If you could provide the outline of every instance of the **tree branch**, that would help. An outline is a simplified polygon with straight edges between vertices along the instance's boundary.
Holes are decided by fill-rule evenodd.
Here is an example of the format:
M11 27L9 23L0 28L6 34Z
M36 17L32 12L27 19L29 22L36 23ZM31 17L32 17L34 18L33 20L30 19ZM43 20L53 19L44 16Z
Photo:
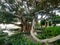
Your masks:
M17 15L14 14L14 13L2 10L0 10L0 12L8 13L20 19L21 19L21 16Z

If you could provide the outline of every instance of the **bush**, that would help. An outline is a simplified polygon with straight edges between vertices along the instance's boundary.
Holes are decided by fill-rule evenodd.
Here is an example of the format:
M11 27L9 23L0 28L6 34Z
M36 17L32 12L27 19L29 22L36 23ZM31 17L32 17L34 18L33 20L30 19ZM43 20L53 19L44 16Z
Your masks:
M16 34L8 38L10 39L8 41L13 45L40 45L40 43L35 43L31 41L31 40L27 38L22 34L18 33L20 34Z
M7 33L0 33L0 45L5 45L5 38L7 35Z
M39 39L43 39L55 37L55 36L60 35L60 27L56 26L52 27L47 27L43 30L42 34L38 34L37 36Z

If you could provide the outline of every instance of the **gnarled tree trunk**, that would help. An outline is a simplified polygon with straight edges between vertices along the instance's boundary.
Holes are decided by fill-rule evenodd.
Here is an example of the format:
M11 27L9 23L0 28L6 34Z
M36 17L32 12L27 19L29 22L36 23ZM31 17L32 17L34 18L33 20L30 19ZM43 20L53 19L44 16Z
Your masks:
M22 22L22 27L21 31L24 32L30 32L31 28L31 23L27 22L29 21L24 20L24 22L22 19L21 24Z

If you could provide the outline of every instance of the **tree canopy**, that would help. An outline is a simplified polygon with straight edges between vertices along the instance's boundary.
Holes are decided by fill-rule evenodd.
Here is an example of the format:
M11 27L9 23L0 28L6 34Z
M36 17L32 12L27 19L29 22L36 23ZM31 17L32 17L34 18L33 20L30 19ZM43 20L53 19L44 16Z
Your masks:
M0 0L0 22L2 22L3 24L3 22L7 23L11 23L15 21L18 22L19 19L20 20L22 29L22 32L26 32L24 31L28 32L27 31L32 33L30 34L33 35L33 29L35 22L33 21L37 21L37 17L38 19L37 15L39 14L40 15L41 13L41 17L42 19L43 15L49 16L50 19L52 17L53 18L56 14L52 11L56 10L60 10L60 0ZM17 19L18 17L18 20ZM19 26L20 26L20 25L19 24ZM31 30L32 31L30 31L30 30ZM34 35L34 37L35 37L35 36Z

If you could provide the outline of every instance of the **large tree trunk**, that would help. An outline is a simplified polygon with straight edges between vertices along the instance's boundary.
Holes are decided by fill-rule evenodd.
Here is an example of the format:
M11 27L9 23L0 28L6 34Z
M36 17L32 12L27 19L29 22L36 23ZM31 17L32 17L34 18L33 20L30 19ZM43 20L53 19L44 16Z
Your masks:
M27 21L21 21L22 25L21 31L24 32L30 32L31 28L31 24Z

